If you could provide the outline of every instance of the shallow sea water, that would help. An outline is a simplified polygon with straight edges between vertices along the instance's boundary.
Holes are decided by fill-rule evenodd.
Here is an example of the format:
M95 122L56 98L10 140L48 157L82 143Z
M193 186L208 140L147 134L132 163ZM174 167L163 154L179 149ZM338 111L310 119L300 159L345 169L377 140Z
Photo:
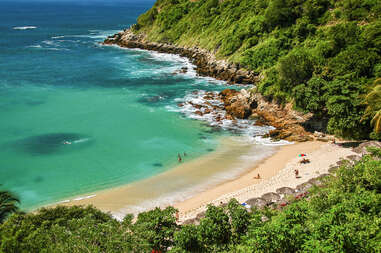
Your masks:
M229 86L223 82L196 76L191 64L185 59L175 56L138 50L130 50L107 46L102 46L98 43L108 36L134 23L139 14L151 7L154 1L133 1L101 3L95 2L1 2L0 3L0 99L0 183L2 188L15 192L21 199L21 208L28 210L73 196L125 184L156 175L177 165L177 153L187 152L189 161L214 151L221 136L230 136L231 132L223 130L217 131L205 122L192 119L188 114L175 109L178 102L186 99L196 90L219 91ZM184 66L190 70L185 74L173 74Z

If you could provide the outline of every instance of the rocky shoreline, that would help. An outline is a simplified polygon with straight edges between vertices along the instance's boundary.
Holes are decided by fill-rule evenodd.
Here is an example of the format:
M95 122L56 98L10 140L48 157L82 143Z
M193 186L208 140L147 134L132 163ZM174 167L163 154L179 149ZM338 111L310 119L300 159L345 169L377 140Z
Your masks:
M243 89L239 91L232 89L226 89L217 95L210 93L208 99L220 100L226 113L223 118L216 116L216 121L218 122L224 119L230 120L234 123L238 119L247 119L252 120L256 126L262 126L269 125L277 128L270 131L266 137L270 137L275 140L286 139L284 140L301 142L311 140L315 138L311 132L317 130L324 130L320 122L315 120L311 113L306 114L292 109L292 104L280 105L267 100L260 94ZM151 42L145 39L144 35L136 35L128 29L108 37L103 43L106 45L115 45L127 48L135 48L179 55L188 58L196 67L196 72L202 76L208 76L234 84L254 84L260 81L260 76L251 71L242 68L237 64L230 64L223 60L217 60L213 54L203 49L179 47L171 44ZM201 116L205 114L213 112L213 106L208 106L208 102L204 104L191 105L198 109L195 113ZM322 135L320 140L327 141L333 138ZM179 104L180 107L185 104Z
M198 75L212 77L219 80L223 80L233 84L253 84L259 81L260 77L253 72L240 67L239 64L231 64L223 60L217 60L212 53L200 48L194 47L193 48L179 47L171 44L151 42L147 41L143 35L136 35L130 30L128 29L108 37L104 42L105 45L116 45L127 48L136 48L155 51L165 53L176 54L189 59L196 67L196 71Z

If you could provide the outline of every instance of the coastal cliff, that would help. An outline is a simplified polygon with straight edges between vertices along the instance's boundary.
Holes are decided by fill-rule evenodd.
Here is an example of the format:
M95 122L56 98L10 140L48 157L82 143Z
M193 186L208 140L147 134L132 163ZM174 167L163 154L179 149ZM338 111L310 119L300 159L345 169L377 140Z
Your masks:
M158 43L149 41L144 34L135 34L130 28L124 31L108 37L104 42L104 44L114 44L122 47L131 48L137 48L147 50L151 50L164 53L176 54L190 59L195 66L198 74L202 76L209 76L221 80L228 81L229 83L246 84L251 84L256 83L261 79L254 72L240 67L240 64L232 64L224 60L217 60L213 54L204 49L196 47L183 47L168 43Z
M302 124L309 130L318 130L339 136L350 138L381 139L380 133L372 129L371 122L380 108L371 108L365 114L365 110L372 102L363 100L381 74L380 16L381 8L377 1L339 1L321 0L317 1L243 0L220 1L216 0L193 1L185 0L158 0L148 11L140 16L131 28L108 38L105 44L117 44L124 47L139 48L177 54L187 57L197 66L197 73L233 83L252 84L256 86L255 91L261 94L266 101L301 112L313 114L313 118Z
M239 91L232 89L227 89L218 94L210 93L204 97L206 100L217 99L223 102L222 108L226 113L225 119L231 120L240 119L254 119L257 126L269 125L273 126L277 129L271 131L267 136L276 140L283 139L290 141L307 141L313 139L310 132L306 131L304 126L313 118L313 114L294 111L291 103L283 105L269 101L259 93L253 91L253 86L249 86L249 90L243 89ZM239 64L230 64L224 60L217 60L213 54L204 49L180 47L172 44L151 42L142 34L137 35L129 29L123 31L108 37L104 42L105 45L116 45L127 48L135 48L179 55L188 58L196 67L197 73L202 76L208 76L231 83L238 84L254 84L259 82L260 77L253 72L243 68L239 68ZM205 112L210 113L214 108L209 109L206 102L206 104L195 105L197 109L208 108L202 112L201 110L196 111L197 114L202 116ZM309 130L323 130L315 125ZM219 121L223 119L217 116L215 120Z

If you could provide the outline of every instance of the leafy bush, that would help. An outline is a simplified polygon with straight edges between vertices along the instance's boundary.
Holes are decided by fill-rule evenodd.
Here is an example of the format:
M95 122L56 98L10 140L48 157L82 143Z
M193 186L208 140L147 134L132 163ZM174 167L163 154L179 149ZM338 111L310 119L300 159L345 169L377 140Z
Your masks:
M171 207L162 210L158 208L139 214L134 223L132 215L128 215L120 222L94 208L62 207L43 209L36 213L26 214L14 214L0 225L0 252L150 252L154 250L164 252L277 252L377 252L381 247L380 235L381 231L381 172L380 149L370 148L371 155L367 155L353 165L347 162L336 171L336 175L324 178L324 187L316 187L310 190L307 198L291 201L283 210L271 209L258 210L254 208L249 212L234 199L225 206L208 206L205 216L198 225L177 225L175 221L175 209Z
M311 111L319 117L331 117L327 131L353 138L368 138L375 135L370 125L360 123L365 107L360 105L363 97L374 79L381 76L381 23L380 19L381 7L377 0L344 0L340 1L324 0L308 0L304 1L294 0L239 0L221 1L215 0L197 1L179 0L175 1L160 0L155 3L154 7L138 19L139 32L147 34L149 39L155 41L170 42L175 44L200 47L215 52L216 56L241 65L265 77L258 85L258 90L268 97L280 102L293 101L296 107L306 112ZM330 86L335 86L344 79L350 84L359 83L356 87L347 90L347 85L332 95Z

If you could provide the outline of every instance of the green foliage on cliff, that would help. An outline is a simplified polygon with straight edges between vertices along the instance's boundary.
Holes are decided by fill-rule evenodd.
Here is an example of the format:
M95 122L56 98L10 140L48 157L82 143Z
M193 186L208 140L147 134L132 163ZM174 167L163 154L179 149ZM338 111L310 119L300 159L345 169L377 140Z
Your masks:
M17 204L19 203L19 199L11 193L7 191L0 191L0 223L1 223L11 214L18 211L18 207Z
M381 4L379 0L232 0L200 0L196 1L182 0L158 0L152 8L138 18L137 24L134 28L135 32L146 34L151 41L168 42L183 46L197 46L215 53L218 58L222 58L256 72L264 74L264 79L259 84L259 91L270 98L283 102L292 101L297 109L312 112L328 121L328 131L339 135L358 138L367 138L372 130L369 118L361 121L365 108L363 97L369 90L374 79L381 76Z
M171 207L162 210L158 208L138 215L136 222L131 215L127 215L121 222L94 208L68 207L45 208L36 213L26 214L14 213L0 225L0 252L150 252L154 250L158 252L323 252L378 252L381 248L381 160L381 149L371 148L372 155L363 156L362 160L353 165L346 163L336 172L336 176L326 178L324 187L314 187L305 199L294 200L282 210L265 209L249 212L234 199L223 207L209 206L205 216L198 225L177 225L175 221L175 209Z

